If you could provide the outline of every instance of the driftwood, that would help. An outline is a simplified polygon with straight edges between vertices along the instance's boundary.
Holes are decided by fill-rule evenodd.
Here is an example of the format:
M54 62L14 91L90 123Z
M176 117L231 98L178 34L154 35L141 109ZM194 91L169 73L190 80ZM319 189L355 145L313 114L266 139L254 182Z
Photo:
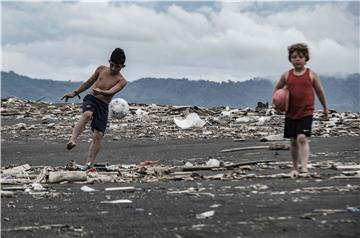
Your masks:
M265 160L249 161L241 162L237 163L224 166L225 168L229 169L242 166L246 165L250 165L262 163L267 163L276 161L277 160L272 160L268 159L270 160Z
M11 191L0 191L1 197L14 197L15 193Z
M56 171L54 172L49 172L48 181L50 183L56 183L66 181L74 182L75 181L85 181L87 180L87 176L86 172L82 171Z
M270 145L269 149L272 150L288 150L290 149L290 145L288 144L274 144Z
M338 170L356 170L360 169L360 165L334 165L334 167Z
M73 229L75 228L69 225L63 224L50 224L48 225L30 226L24 226L11 228L3 229L2 231L6 232L17 231L26 231L41 230L58 229Z
M24 186L6 186L4 187L3 185L1 189L4 190L24 190L28 187Z
M218 168L221 168L221 166L190 166L188 167L181 167L181 171L190 171L205 170L210 170Z
M30 182L31 181L30 179L20 178L1 178L0 180L0 184L26 184Z
M264 160L250 161L246 161L228 165L222 166L198 166L180 167L181 172L182 171L189 171L206 170L219 169L223 168L225 169L229 169L246 165L250 165L262 163L267 163L277 161L272 159L270 160Z
M2 169L2 174L11 175L19 174L24 173L26 172L24 171L31 169L31 166L29 164L25 164L20 166L19 166L3 170Z
M240 151L251 150L264 149L268 149L271 147L269 146L253 146L249 147L246 147L234 148L221 150L222 153L229 152Z

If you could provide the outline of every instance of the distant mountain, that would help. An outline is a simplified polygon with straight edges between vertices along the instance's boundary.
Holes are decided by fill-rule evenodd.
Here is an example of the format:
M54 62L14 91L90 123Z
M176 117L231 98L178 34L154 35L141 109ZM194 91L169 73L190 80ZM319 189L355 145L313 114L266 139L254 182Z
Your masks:
M256 78L241 82L237 82L229 81L221 83L202 80L196 81L192 81L187 79L157 78L143 78L138 80L128 83L124 90L118 93L115 97L121 97L132 103L180 105L191 105L211 107L212 106L248 107L255 107L258 102L271 102L271 94L275 83L266 79ZM59 102L64 93L75 90L81 83L38 79L34 79L24 76L19 75L12 71L8 72L1 72L1 98L16 97L33 100L52 102ZM322 83L328 100L329 108L340 112L345 111L351 111L360 112L359 90L360 74L352 74L345 78L327 77L321 77ZM80 102L78 99L74 99L70 102ZM321 108L317 100L317 108Z
M59 102L64 93L74 91L82 83L78 83L66 81L57 81L45 79L35 79L25 76L19 75L12 71L8 72L1 71L1 98L16 97L30 100L52 102Z

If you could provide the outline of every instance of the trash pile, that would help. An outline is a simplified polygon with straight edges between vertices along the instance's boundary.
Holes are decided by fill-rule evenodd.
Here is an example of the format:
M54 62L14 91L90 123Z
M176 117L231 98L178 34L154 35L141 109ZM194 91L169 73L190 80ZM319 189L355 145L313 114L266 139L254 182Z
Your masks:
M284 115L278 115L274 109L269 107L241 108L218 107L206 108L194 106L174 106L135 104L129 104L129 115L121 119L110 117L106 137L113 140L118 140L122 138L150 138L155 140L164 139L171 139L194 138L200 139L223 138L245 139L262 138L282 134L284 123ZM3 120L17 123L7 123L1 127L1 133L6 140L16 141L27 140L67 140L74 124L81 115L81 104L56 104L30 101L13 98L2 99L1 106L1 116ZM332 136L360 136L360 114L352 112L337 113L331 110L330 120L326 121L322 120L320 111L316 111L314 115L313 128L313 136L327 137ZM88 141L90 134L85 132L78 139Z
M14 196L14 191L20 190L35 196L57 196L54 192L50 193L51 184L76 183L86 184L101 183L116 183L151 182L177 180L184 181L207 180L215 180L268 179L291 178L290 174L273 172L284 170L289 171L292 166L292 161L264 160L242 161L238 163L224 161L220 159L212 158L204 163L187 162L182 165L168 165L160 164L156 161L144 161L139 164L118 164L98 163L86 171L81 171L72 160L64 167L32 166L26 164L18 166L10 165L1 167L1 183L2 187L1 196ZM202 108L194 106L170 106L130 104L128 115L120 119L116 118L110 118L106 136L109 140L118 140L122 138L128 138L135 139L144 137L156 140L163 139L194 138L200 139L221 138L232 138L236 140L243 140L256 138L261 141L270 142L263 146L255 146L224 149L219 153L231 153L235 151L256 150L289 150L288 143L284 144L282 135L284 115L278 115L274 109L266 107L235 109L227 107ZM79 104L56 104L28 101L12 98L2 99L1 110L1 117L3 124L1 128L2 140L12 142L37 140L44 141L67 140L73 125L81 115L81 108ZM330 121L321 121L321 112L316 112L314 116L314 125L313 132L314 136L360 136L360 113L338 113L332 110ZM336 173L324 174L311 173L303 176L319 179L343 179L360 178L360 164L353 162L323 161L309 163L309 168L338 171ZM78 140L88 141L92 133L84 132ZM194 191L172 191L172 193L194 193ZM85 186L84 190L92 191L90 187ZM123 190L136 188L121 187ZM205 217L210 214L199 214Z
M14 196L14 191L20 190L35 196L48 194L51 184L77 183L82 184L107 183L126 183L143 182L174 181L221 180L227 180L231 181L245 179L272 179L291 178L291 175L287 173L264 173L264 170L273 171L284 169L288 172L292 165L290 161L279 161L271 159L266 160L244 161L237 163L222 161L212 158L204 163L195 164L188 162L180 166L172 166L160 164L156 161L152 161L146 160L138 164L121 164L111 165L107 163L96 163L93 167L86 171L79 171L74 161L70 161L66 166L62 167L38 166L31 166L27 164L13 167L7 166L1 168L1 182L2 187L1 196L6 197ZM302 177L320 179L360 179L360 165L355 162L337 162L332 160L309 163L309 168L315 169L332 170L337 172L321 174L316 172L303 175ZM135 187L119 187L118 190L127 191L134 191ZM174 191L168 193L184 193L191 194L199 191ZM310 189L310 188L302 193L321 191L316 188ZM88 192L93 190L89 187L84 186L83 190ZM268 188L262 188L256 187L255 190L265 190ZM199 194L202 195L212 195L206 194ZM360 188L358 185L356 189Z

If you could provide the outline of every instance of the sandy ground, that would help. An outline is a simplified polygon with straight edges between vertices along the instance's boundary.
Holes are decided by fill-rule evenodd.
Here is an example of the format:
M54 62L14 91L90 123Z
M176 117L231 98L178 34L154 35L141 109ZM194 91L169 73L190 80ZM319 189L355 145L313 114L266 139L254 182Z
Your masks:
M98 191L88 193L81 191L82 184L55 184L50 186L58 196L50 197L37 197L21 192L16 193L15 197L1 198L1 237L189 237L350 237L360 237L360 213L350 207L360 208L359 178L335 179L330 178L341 173L337 170L331 169L310 168L311 173L316 173L318 177L292 179L276 178L252 178L233 180L162 181L154 182L139 181L130 183L97 183L88 185ZM133 164L146 160L158 160L160 164L173 165L182 165L188 161L193 163L206 162L210 157L229 162L237 162L263 159L290 162L289 151L279 151L261 150L225 153L219 153L223 149L237 147L263 145L265 144L255 140L236 142L231 139L205 140L157 140L146 139L113 141L105 139L102 150L96 162ZM1 165L19 164L62 166L72 159L81 163L84 159L89 144L82 142L71 152L65 150L65 141L38 141L8 142L3 138L1 153ZM360 163L359 137L311 138L311 162L327 161ZM250 172L258 175L284 173L289 171L288 167L260 170L254 166ZM133 192L108 192L103 189L117 186L133 186L137 189ZM208 195L171 194L167 192L190 189L191 187ZM132 204L105 204L100 202L109 199L113 200L120 199L130 199ZM214 216L198 220L197 215L207 211L214 211ZM317 191L305 189L311 187L323 188ZM28 230L21 230L26 226L34 226ZM208 172L199 170L199 174Z

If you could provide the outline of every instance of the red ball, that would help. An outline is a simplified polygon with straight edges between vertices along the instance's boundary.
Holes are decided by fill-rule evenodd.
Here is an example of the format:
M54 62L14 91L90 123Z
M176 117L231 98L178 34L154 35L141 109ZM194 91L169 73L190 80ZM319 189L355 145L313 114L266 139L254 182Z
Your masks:
M273 93L272 100L273 106L276 107L274 108L283 112L287 112L288 111L289 103L289 91L286 87L282 87L284 88L278 89Z

